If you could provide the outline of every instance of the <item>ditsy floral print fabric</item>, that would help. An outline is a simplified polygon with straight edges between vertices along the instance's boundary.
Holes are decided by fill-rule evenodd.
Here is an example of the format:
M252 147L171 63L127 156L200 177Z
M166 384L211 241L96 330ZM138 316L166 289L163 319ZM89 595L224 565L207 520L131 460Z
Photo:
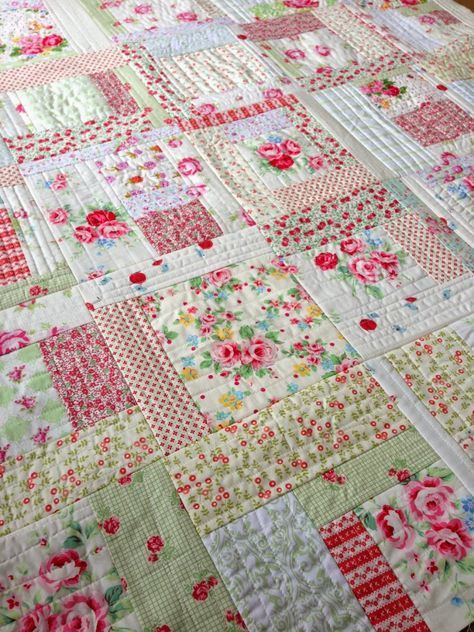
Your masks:
M474 623L474 401L472 205L474 187L472 39L473 13L449 0L3 0L0 17L0 632L468 632Z

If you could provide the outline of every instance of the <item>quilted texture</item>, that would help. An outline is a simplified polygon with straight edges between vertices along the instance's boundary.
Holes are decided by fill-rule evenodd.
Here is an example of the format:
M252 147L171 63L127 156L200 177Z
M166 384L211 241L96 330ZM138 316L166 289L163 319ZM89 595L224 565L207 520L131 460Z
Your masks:
M14 632L468 632L474 621L474 376L473 254L474 140L473 14L450 0L2 0L0 12L0 631Z

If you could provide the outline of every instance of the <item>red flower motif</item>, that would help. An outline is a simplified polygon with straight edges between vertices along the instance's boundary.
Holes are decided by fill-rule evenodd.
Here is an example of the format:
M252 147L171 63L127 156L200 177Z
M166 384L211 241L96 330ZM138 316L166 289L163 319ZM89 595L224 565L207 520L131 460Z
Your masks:
M116 214L107 210L97 209L87 215L86 220L89 225L96 227L106 222L116 220Z
M269 163L272 167L277 168L281 170L286 170L293 166L294 162L292 158L288 154L284 154L277 158L270 160Z
M333 253L326 252L318 254L313 261L315 265L324 271L330 270L336 267L339 260L337 255Z
M165 544L164 540L162 539L160 535L153 535L148 538L146 545L148 550L153 553L157 553L159 552L164 548Z
M198 583L193 587L192 596L196 601L203 601L207 600L209 593L209 589L205 580Z
M393 85L383 90L383 94L387 95L388 96L395 97L399 95L400 94L400 90L397 86Z
M112 516L104 520L102 524L102 528L107 534L112 535L116 534L119 530L121 525L119 517Z
M154 632L172 632L171 628L167 625L164 625L156 627Z
M40 566L39 573L40 582L45 587L48 592L55 593L64 586L69 587L75 586L79 583L81 574L87 569L87 563L81 559L76 550L68 549L52 556Z

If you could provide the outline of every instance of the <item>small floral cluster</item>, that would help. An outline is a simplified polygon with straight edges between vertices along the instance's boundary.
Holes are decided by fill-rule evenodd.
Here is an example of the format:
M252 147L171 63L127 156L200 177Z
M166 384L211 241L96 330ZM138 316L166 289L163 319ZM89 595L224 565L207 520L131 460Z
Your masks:
M295 161L294 159L301 154L302 149L299 143L291 139L285 139L284 141L276 142L268 142L259 146L257 150L257 154L273 168L279 170L286 170L290 168L294 165Z
M209 592L219 583L216 577L210 575L209 577L198 582L193 586L192 593L192 597L197 601L203 601L207 600L209 596Z
M400 100L407 92L407 86L397 86L394 81L384 79L382 80L375 80L361 87L361 92L371 97L373 101L377 104L377 106L383 109L389 109L391 106L391 101L394 99Z
M402 264L406 256L404 251L390 252L390 245L378 239L374 239L369 236L367 240L357 237L350 237L340 242L339 246L340 254L329 252L321 252L313 260L315 266L324 271L337 270L337 280L348 281L355 295L356 286L361 285L369 296L381 299L384 295L382 290L375 285L385 278L391 281L397 279Z

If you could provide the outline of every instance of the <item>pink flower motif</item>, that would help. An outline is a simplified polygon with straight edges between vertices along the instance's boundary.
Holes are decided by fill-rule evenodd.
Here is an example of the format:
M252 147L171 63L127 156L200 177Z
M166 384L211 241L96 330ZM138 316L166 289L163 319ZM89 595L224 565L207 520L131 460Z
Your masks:
M215 105L210 103L205 103L196 107L196 111L200 114L204 116L212 114L217 111L217 109Z
M371 254L371 259L383 268L388 273L390 278L394 278L398 276L399 261L397 255L392 253L380 251L373 251Z
M176 15L176 17L178 21L189 22L197 21L198 17L196 13L188 11L186 11L180 13Z
M108 632L110 629L110 624L107 619L107 614L110 607L101 594L94 594L96 595L74 593L63 601L61 610L58 614L54 615L49 618L50 632L66 632L79 631Z
M474 175L469 175L463 179L463 183L470 192L474 191Z
M21 365L13 368L7 375L7 376L11 381L16 382L20 382L23 378L25 374L25 371L26 365Z
M453 493L453 488L443 483L441 478L428 476L422 481L415 480L408 483L405 488L409 503L409 508L414 517L420 520L426 520L430 522L436 521L443 517L450 507L454 506L449 495Z
M87 274L88 281L89 280L91 280L103 277L104 276L104 272L99 270L95 270Z
M317 54L325 57L330 55L331 54L331 50L329 47L321 45L317 45L313 48Z
M254 226L257 224L256 223L249 213L241 209L239 214L248 226Z
M377 262L373 260L369 260L362 257L354 257L348 264L348 269L355 277L358 281L364 284L376 284L380 277L380 268Z
M402 549L411 547L415 538L415 532L413 527L409 526L407 519L403 511L395 508L389 505L383 505L382 509L376 517L376 523L379 530L383 537L393 546L398 549Z
M87 563L81 559L77 551L69 548L54 555L41 565L39 569L39 578L41 583L49 593L55 593L63 587L70 587L75 586L79 583L81 574L87 569Z
M301 152L301 148L300 144L295 141L291 139L287 139L280 145L284 153L292 157L298 156Z
M284 6L291 8L315 8L319 7L319 0L283 0Z
M324 167L325 161L323 157L321 156L312 156L308 158L308 164L310 168L317 171Z
M294 274L298 272L298 268L296 265L288 264L284 261L280 259L272 259L271 264L283 272L287 274Z
M42 53L43 51L42 37L37 34L32 34L20 38L19 45L21 49L22 54L27 55L36 55Z
M44 428L40 428L37 433L32 436L32 439L35 444L40 445L46 443L48 439L48 433L51 427L47 426Z
M282 152L280 146L275 143L266 143L257 148L257 153L263 158L267 160L272 160L278 158L282 156Z
M215 342L212 346L210 352L212 359L224 367L229 368L238 363L241 357L241 352L239 347L236 343L228 341L229 342Z
M378 80L371 82L368 84L361 86L360 90L365 94L371 94L375 93L382 92L384 85L382 81Z
M19 405L25 410L32 410L36 404L36 399L33 395L29 397L25 395L19 399L15 400L15 403Z
M303 59L307 56L306 55L303 50L299 49L289 49L285 51L286 58L287 57L292 60L299 60Z
M207 275L206 276L210 283L218 287L220 287L230 281L232 277L232 271L228 268L223 268L212 272Z
M419 16L418 18L421 23L428 24L432 24L436 23L436 19L433 16L429 15L421 15L423 16Z
M178 138L173 138L175 139L171 139L168 143L168 146L172 148L176 148L181 146L182 145L182 141Z
M135 6L134 11L136 14L143 15L149 14L153 12L153 10L151 4L140 4Z
M278 348L273 342L261 336L257 336L246 342L242 350L242 355L241 360L244 365L250 365L254 369L271 366L276 360L278 353Z
M74 229L73 236L78 242L89 244L95 242L98 238L98 234L91 226L87 226L83 225L84 226L78 226Z
M19 632L48 632L50 628L49 625L49 619L51 611L50 605L36 604L33 609L18 620L15 629Z
M10 444L6 444L5 446L0 447L0 464L3 464L5 461L7 457L7 453L9 448L10 448Z
M0 333L0 356L22 348L27 346L30 342L30 339L25 330L19 329L9 331L4 331Z
M458 517L447 522L440 522L431 525L431 529L426 534L427 541L430 546L437 550L440 555L446 559L451 560L462 560L468 553L468 551L473 544L473 539L466 530L463 523Z
M281 97L283 96L283 92L281 89L277 88L270 88L263 91L263 95L265 99L271 99Z
M193 185L187 188L186 191L187 195L193 198L197 198L205 194L207 188L205 184L196 184L198 185Z
M130 227L124 222L113 220L111 221L105 222L99 225L97 229L100 237L108 239L118 239L126 235L130 232Z
M187 157L180 160L178 164L178 170L182 175L189 176L195 175L197 173L202 171L202 166L199 160L193 157Z
M57 174L54 180L51 184L51 189L55 191L59 191L64 189L67 188L67 178L65 174L60 173L58 174Z
M354 255L360 253L362 253L365 249L365 244L361 238L350 237L340 242L340 248L342 252L350 255Z
M335 371L338 373L343 372L341 373L345 373L349 371L349 369L359 364L360 361L356 359L352 358L345 358L341 363L335 366Z
M61 225L65 224L68 220L69 216L68 212L64 208L59 208L54 210L49 211L48 218L49 216L49 221L53 224L57 225Z
M330 66L320 66L315 70L316 74L321 74L326 77L330 77L333 73L333 68Z
M214 315L210 314L205 314L201 316L201 322L206 324L208 325L212 325L216 323L217 321L216 317Z

